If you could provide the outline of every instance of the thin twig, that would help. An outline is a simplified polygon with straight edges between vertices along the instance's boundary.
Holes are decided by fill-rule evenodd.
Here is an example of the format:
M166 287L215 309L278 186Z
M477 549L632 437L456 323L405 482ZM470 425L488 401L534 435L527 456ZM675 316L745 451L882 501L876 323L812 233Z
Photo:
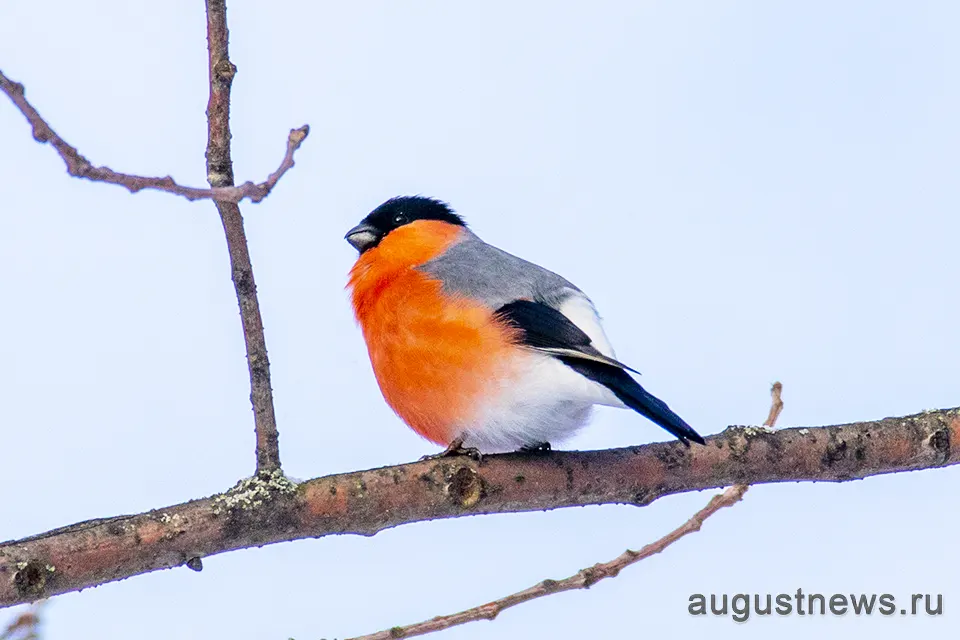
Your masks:
M713 496L706 506L698 511L682 525L656 541L645 546L638 551L628 550L613 560L580 570L575 574L560 580L545 580L527 589L477 607L414 624L389 629L355 638L351 640L388 640L418 636L479 620L492 620L504 610L534 599L565 591L589 588L601 580L617 576L624 568L663 551L672 544L688 534L699 531L705 520L718 511L739 501L747 489L747 485L736 485L717 495Z
M746 484L735 484L720 494L713 496L707 505L694 514L682 525L656 541L645 546L638 551L628 550L613 560L586 568L569 577L559 580L547 579L531 587L485 604L452 614L435 617L429 620L405 626L401 626L350 639L355 640L391 640L418 636L481 620L493 620L504 610L535 599L565 591L589 588L601 580L615 577L626 567L661 552L686 535L699 531L705 520L721 509L739 502L750 486ZM776 381L771 390L772 399L770 412L764 425L772 429L783 407L781 398L782 384Z
M773 383L771 390L771 406L766 421L762 424L771 429L775 427L778 418L783 409L784 405L781 397L782 391L782 383L778 381Z
M221 218L226 238L246 346L256 438L256 467L258 474L268 474L280 469L279 444L266 344L254 277L242 216L237 202L217 199L215 203ZM231 134L229 124L230 94L232 82L237 70L228 57L228 35L225 0L206 0L210 90L207 113L208 120L207 171L209 184L214 188L233 188L233 171L230 150Z
M122 186L134 193L147 189L154 189L185 197L189 200L210 199L228 202L239 202L246 197L256 203L263 200L272 190L283 175L294 166L294 155L309 133L308 124L292 130L288 136L286 153L278 169L260 183L246 182L239 186L227 186L215 188L198 188L179 185L170 176L160 177L150 177L121 173L104 166L95 166L74 147L61 138L26 99L23 85L9 79L0 70L0 88L23 114L31 126L34 139L41 143L48 143L55 148L64 162L68 173L75 177Z

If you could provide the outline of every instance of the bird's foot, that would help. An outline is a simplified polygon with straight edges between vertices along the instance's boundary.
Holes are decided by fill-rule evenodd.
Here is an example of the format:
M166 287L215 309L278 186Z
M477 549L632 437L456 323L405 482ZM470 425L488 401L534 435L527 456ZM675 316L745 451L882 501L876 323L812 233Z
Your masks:
M522 446L519 450L519 452L524 453L541 453L548 452L552 450L551 444L548 442L543 442L536 444L532 445L528 445Z
M476 461L478 464L482 462L482 455L478 448L472 447L464 447L463 444L464 439L461 436L453 440L443 452L436 454L426 455L420 458L421 461L441 459L442 458L458 456L466 456Z

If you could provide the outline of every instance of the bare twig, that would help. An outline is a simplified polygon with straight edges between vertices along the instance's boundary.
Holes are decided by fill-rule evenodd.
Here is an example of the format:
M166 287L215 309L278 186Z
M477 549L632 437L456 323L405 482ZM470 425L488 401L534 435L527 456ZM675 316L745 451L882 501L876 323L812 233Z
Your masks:
M350 640L388 640L418 636L479 620L493 620L504 610L534 599L569 590L586 589L603 579L615 577L626 567L658 553L688 534L699 531L704 521L722 508L730 506L739 501L748 487L744 485L735 485L720 494L713 496L706 506L694 514L689 520L660 539L636 551L629 549L613 560L580 570L576 574L560 580L547 579L529 588L483 605L449 615L441 616L419 623L397 627L367 635L357 637Z
M391 640L418 636L481 620L493 620L504 610L534 599L569 590L586 589L603 579L616 577L624 568L663 551L669 546L688 534L699 531L705 520L721 509L739 502L750 486L746 484L735 484L720 494L712 497L708 504L693 515L682 525L656 541L645 546L638 551L628 550L613 560L586 568L562 580L547 579L531 587L485 604L448 615L438 616L426 621L404 626L400 626L351 639L356 640ZM776 381L771 390L771 408L764 426L773 428L783 407L781 398L782 384Z
M232 277L237 295L246 347L256 434L256 467L259 474L267 474L280 469L279 444L266 343L253 272L242 216L237 203L217 199L215 202L222 221L232 268ZM237 69L228 58L228 35L225 0L206 0L210 90L207 113L208 121L207 170L209 184L214 188L231 188L233 184L233 172L230 148L229 110L231 85Z
M781 397L782 393L782 383L778 381L773 383L771 390L771 406L767 418L763 424L767 427L771 429L775 427L778 418L783 409L784 405Z
M258 202L267 196L281 178L294 164L294 154L309 133L308 125L290 131L285 155L279 167L264 182L257 184L250 182L234 187L230 147L229 112L230 86L237 68L229 61L227 47L226 7L224 0L208 0L207 5L210 75L210 99L208 105L208 124L207 171L211 189L202 189L180 186L169 177L157 178L118 173L106 167L96 167L57 134L26 99L23 86L10 80L0 71L0 90L7 94L31 124L34 138L39 142L51 144L59 153L70 175L123 186L132 192L148 189L155 189L181 195L191 200L206 198L215 200L225 231L245 339L251 384L251 399L255 419L257 471L268 473L280 468L278 439L265 340L251 263L238 202L245 198Z
M844 481L886 473L944 467L960 463L960 409L949 409L875 421L825 427L770 430L735 426L707 439L707 444L689 449L674 441L613 450L574 452L549 452L534 456L511 454L485 456L481 464L465 456L322 477L293 486L278 473L246 480L225 494L142 513L86 522L0 545L0 606L9 606L165 568L196 563L192 559L276 542L347 533L370 535L401 524L478 514L525 512L584 505L620 503L644 506L665 495L746 483L753 484L792 481Z
M123 186L133 193L146 189L154 189L182 196L189 200L212 199L228 202L239 202L246 197L255 203L262 201L272 190L283 175L294 166L294 155L310 131L308 125L292 130L288 136L286 153L278 169L261 183L246 182L239 186L225 186L211 189L182 186L174 181L172 177L148 177L117 172L105 166L96 167L76 149L61 138L26 99L23 85L9 79L0 70L0 88L23 114L31 125L34 139L41 143L49 143L55 148L63 160L70 176Z

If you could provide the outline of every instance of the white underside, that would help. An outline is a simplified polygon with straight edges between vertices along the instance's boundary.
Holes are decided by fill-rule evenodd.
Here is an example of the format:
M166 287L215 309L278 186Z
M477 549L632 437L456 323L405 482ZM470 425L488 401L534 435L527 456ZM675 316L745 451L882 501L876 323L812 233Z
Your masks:
M473 447L488 453L515 451L526 446L535 446L545 443L557 444L573 435L588 422L594 404L618 407L624 406L607 388L588 379L554 357L530 350L518 355L510 376L501 381L499 389L491 394L491 401L467 424L463 425L464 446ZM560 308L561 312L589 336L598 350L609 357L615 357L592 303L582 293L569 297Z

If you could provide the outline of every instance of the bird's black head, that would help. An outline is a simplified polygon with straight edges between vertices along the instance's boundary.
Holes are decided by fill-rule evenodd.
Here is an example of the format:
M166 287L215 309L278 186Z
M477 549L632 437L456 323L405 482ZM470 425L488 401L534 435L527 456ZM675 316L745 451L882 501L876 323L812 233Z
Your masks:
M399 196L384 202L364 218L359 225L347 232L345 239L361 253L376 246L388 234L395 229L418 220L437 220L460 226L465 226L464 220L442 201L420 196Z

